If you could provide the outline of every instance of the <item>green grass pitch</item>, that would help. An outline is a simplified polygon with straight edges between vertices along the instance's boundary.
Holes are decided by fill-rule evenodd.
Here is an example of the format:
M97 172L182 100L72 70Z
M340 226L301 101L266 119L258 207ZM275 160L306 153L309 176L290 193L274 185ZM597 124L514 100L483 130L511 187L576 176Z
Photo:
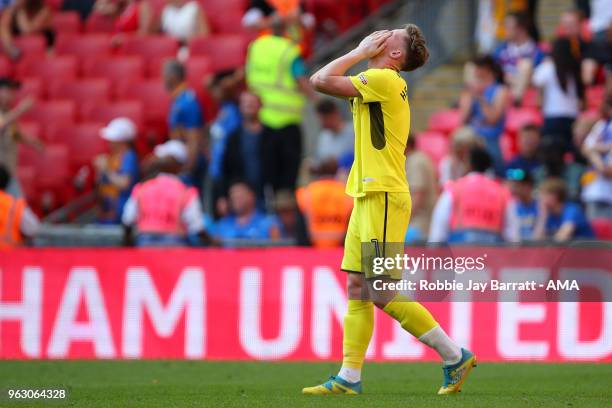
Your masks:
M612 407L612 364L571 364L481 363L472 372L461 393L455 396L435 396L441 381L442 371L437 363L367 363L364 373L364 394L360 396L301 396L301 387L315 384L337 371L338 365L330 363L285 363L162 361L1 361L0 366L0 388L15 387L22 388L67 385L71 390L67 402L32 401L10 402L3 396L0 400L0 407L45 407L62 406L94 408L99 407L246 407L352 407L480 407Z

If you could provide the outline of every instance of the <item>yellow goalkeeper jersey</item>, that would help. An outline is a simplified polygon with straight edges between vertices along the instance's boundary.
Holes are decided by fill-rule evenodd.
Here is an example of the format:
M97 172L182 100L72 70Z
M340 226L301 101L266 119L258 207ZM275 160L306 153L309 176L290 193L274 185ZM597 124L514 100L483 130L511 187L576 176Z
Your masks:
M388 192L409 192L405 171L405 148L410 129L410 111L406 83L399 73L391 69L376 69L372 68L349 78L361 95L350 100L355 130L355 156L346 187L347 194L354 197L364 196L368 192L381 191Z

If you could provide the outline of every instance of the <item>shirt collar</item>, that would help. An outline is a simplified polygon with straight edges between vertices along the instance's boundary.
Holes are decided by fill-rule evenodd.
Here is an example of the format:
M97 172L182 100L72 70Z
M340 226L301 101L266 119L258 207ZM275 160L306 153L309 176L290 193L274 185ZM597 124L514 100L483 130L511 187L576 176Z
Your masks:
M172 92L171 95L172 99L174 99L177 97L187 89L187 84L184 82L183 82L177 86Z

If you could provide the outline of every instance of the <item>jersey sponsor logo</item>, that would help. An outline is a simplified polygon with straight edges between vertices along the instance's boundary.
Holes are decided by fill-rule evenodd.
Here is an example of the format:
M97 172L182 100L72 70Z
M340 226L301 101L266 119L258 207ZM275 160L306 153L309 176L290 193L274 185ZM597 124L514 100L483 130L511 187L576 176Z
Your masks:
M400 95L405 102L407 99L407 87L406 85L402 91L401 91Z
M359 80L365 85L369 84L368 83L366 76L363 73L358 75Z

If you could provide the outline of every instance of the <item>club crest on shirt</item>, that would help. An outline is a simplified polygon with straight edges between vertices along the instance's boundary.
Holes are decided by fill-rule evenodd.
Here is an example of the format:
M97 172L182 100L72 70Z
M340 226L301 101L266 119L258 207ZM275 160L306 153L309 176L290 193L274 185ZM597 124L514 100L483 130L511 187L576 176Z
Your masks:
M360 73L358 77L361 82L365 85L369 84L368 83L366 76L362 73L361 75Z

